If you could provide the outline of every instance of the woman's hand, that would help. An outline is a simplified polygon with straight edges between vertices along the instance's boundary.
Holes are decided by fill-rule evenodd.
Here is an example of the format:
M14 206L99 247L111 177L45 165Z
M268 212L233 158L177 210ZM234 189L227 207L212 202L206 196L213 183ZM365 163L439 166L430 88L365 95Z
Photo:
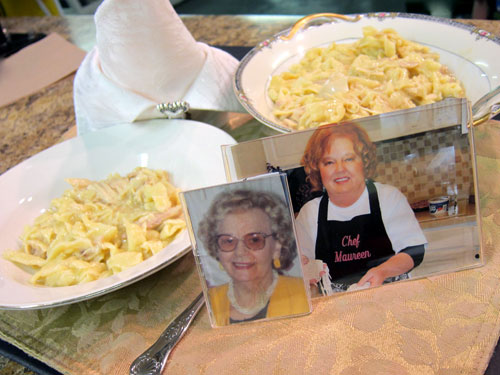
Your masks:
M311 260L303 255L301 257L301 261L303 268L304 276L309 279L309 285L316 285L322 277L327 273L328 269L325 263L321 262L321 268L318 267L318 260Z
M384 270L377 267L372 267L374 268L369 269L365 275L358 281L357 285L360 287L366 284L367 283L369 283L370 287L375 286L380 286L386 278L384 271Z
M365 275L357 283L360 287L369 281L371 287L383 285L382 284L386 278L400 275L412 269L414 265L413 259L408 254L404 253L400 253L395 255L390 258L385 262L376 267L369 269Z

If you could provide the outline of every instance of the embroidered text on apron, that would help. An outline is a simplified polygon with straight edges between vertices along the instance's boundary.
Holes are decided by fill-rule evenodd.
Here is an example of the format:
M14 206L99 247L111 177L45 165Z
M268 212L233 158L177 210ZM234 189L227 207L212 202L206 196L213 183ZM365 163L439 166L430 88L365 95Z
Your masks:
M367 179L366 184L368 190L370 209L370 214L359 215L348 221L327 220L329 198L325 191L320 203L318 217L318 230L315 250L317 259L324 261L328 266L333 283L340 283L348 286L359 281L362 276L371 268L382 263L394 254L391 242L385 229L381 214L377 191L373 181Z

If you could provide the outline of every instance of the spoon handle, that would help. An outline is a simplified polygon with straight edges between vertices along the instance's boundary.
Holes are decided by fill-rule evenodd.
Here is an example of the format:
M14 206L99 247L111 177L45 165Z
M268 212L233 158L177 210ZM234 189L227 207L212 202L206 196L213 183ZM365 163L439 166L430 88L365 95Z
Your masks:
M130 368L130 375L150 375L161 374L164 368L169 355L171 351L180 340L203 305L205 301L202 292L196 298L179 316L175 318L160 336L156 342L148 349L133 361Z
M500 113L500 86L497 87L481 97L481 98L474 103L471 108L473 124L474 126L479 125L487 121L491 118L495 116Z

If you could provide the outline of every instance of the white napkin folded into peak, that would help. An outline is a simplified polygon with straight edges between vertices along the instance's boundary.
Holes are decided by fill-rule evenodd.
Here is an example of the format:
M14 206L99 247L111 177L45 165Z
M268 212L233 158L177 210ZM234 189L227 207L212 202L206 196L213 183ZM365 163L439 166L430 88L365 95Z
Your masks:
M223 51L200 42L196 42L173 8L169 0L105 0L98 9L95 15L97 45L88 53L77 71L74 86L74 101L78 133L81 134L119 123L164 116L156 106L161 103L187 102L191 108L224 111L245 112L234 94L232 83L238 62L234 57Z

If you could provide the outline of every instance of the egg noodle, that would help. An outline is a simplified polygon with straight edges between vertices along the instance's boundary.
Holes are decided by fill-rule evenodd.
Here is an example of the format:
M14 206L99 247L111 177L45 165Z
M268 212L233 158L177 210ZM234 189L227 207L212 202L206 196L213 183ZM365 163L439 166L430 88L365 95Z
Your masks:
M363 37L354 43L342 44L333 43L325 48L313 48L307 51L299 63L292 65L288 71L272 77L267 93L274 104L273 115L290 129L299 130L366 116L433 103L448 97L465 97L463 85L439 61L439 55L430 51L428 47L403 39L396 31L389 29L378 31L372 26L363 27Z
M33 224L26 227L21 237L23 248L5 252L4 257L11 261L31 268L34 272L29 282L35 284L50 286L65 286L87 282L109 276L137 264L159 252L185 227L177 189L169 182L167 172L139 167L124 177L114 173L104 180L95 182L87 179L70 178L65 180L73 187L64 192L62 196L52 200L50 208L36 218Z

